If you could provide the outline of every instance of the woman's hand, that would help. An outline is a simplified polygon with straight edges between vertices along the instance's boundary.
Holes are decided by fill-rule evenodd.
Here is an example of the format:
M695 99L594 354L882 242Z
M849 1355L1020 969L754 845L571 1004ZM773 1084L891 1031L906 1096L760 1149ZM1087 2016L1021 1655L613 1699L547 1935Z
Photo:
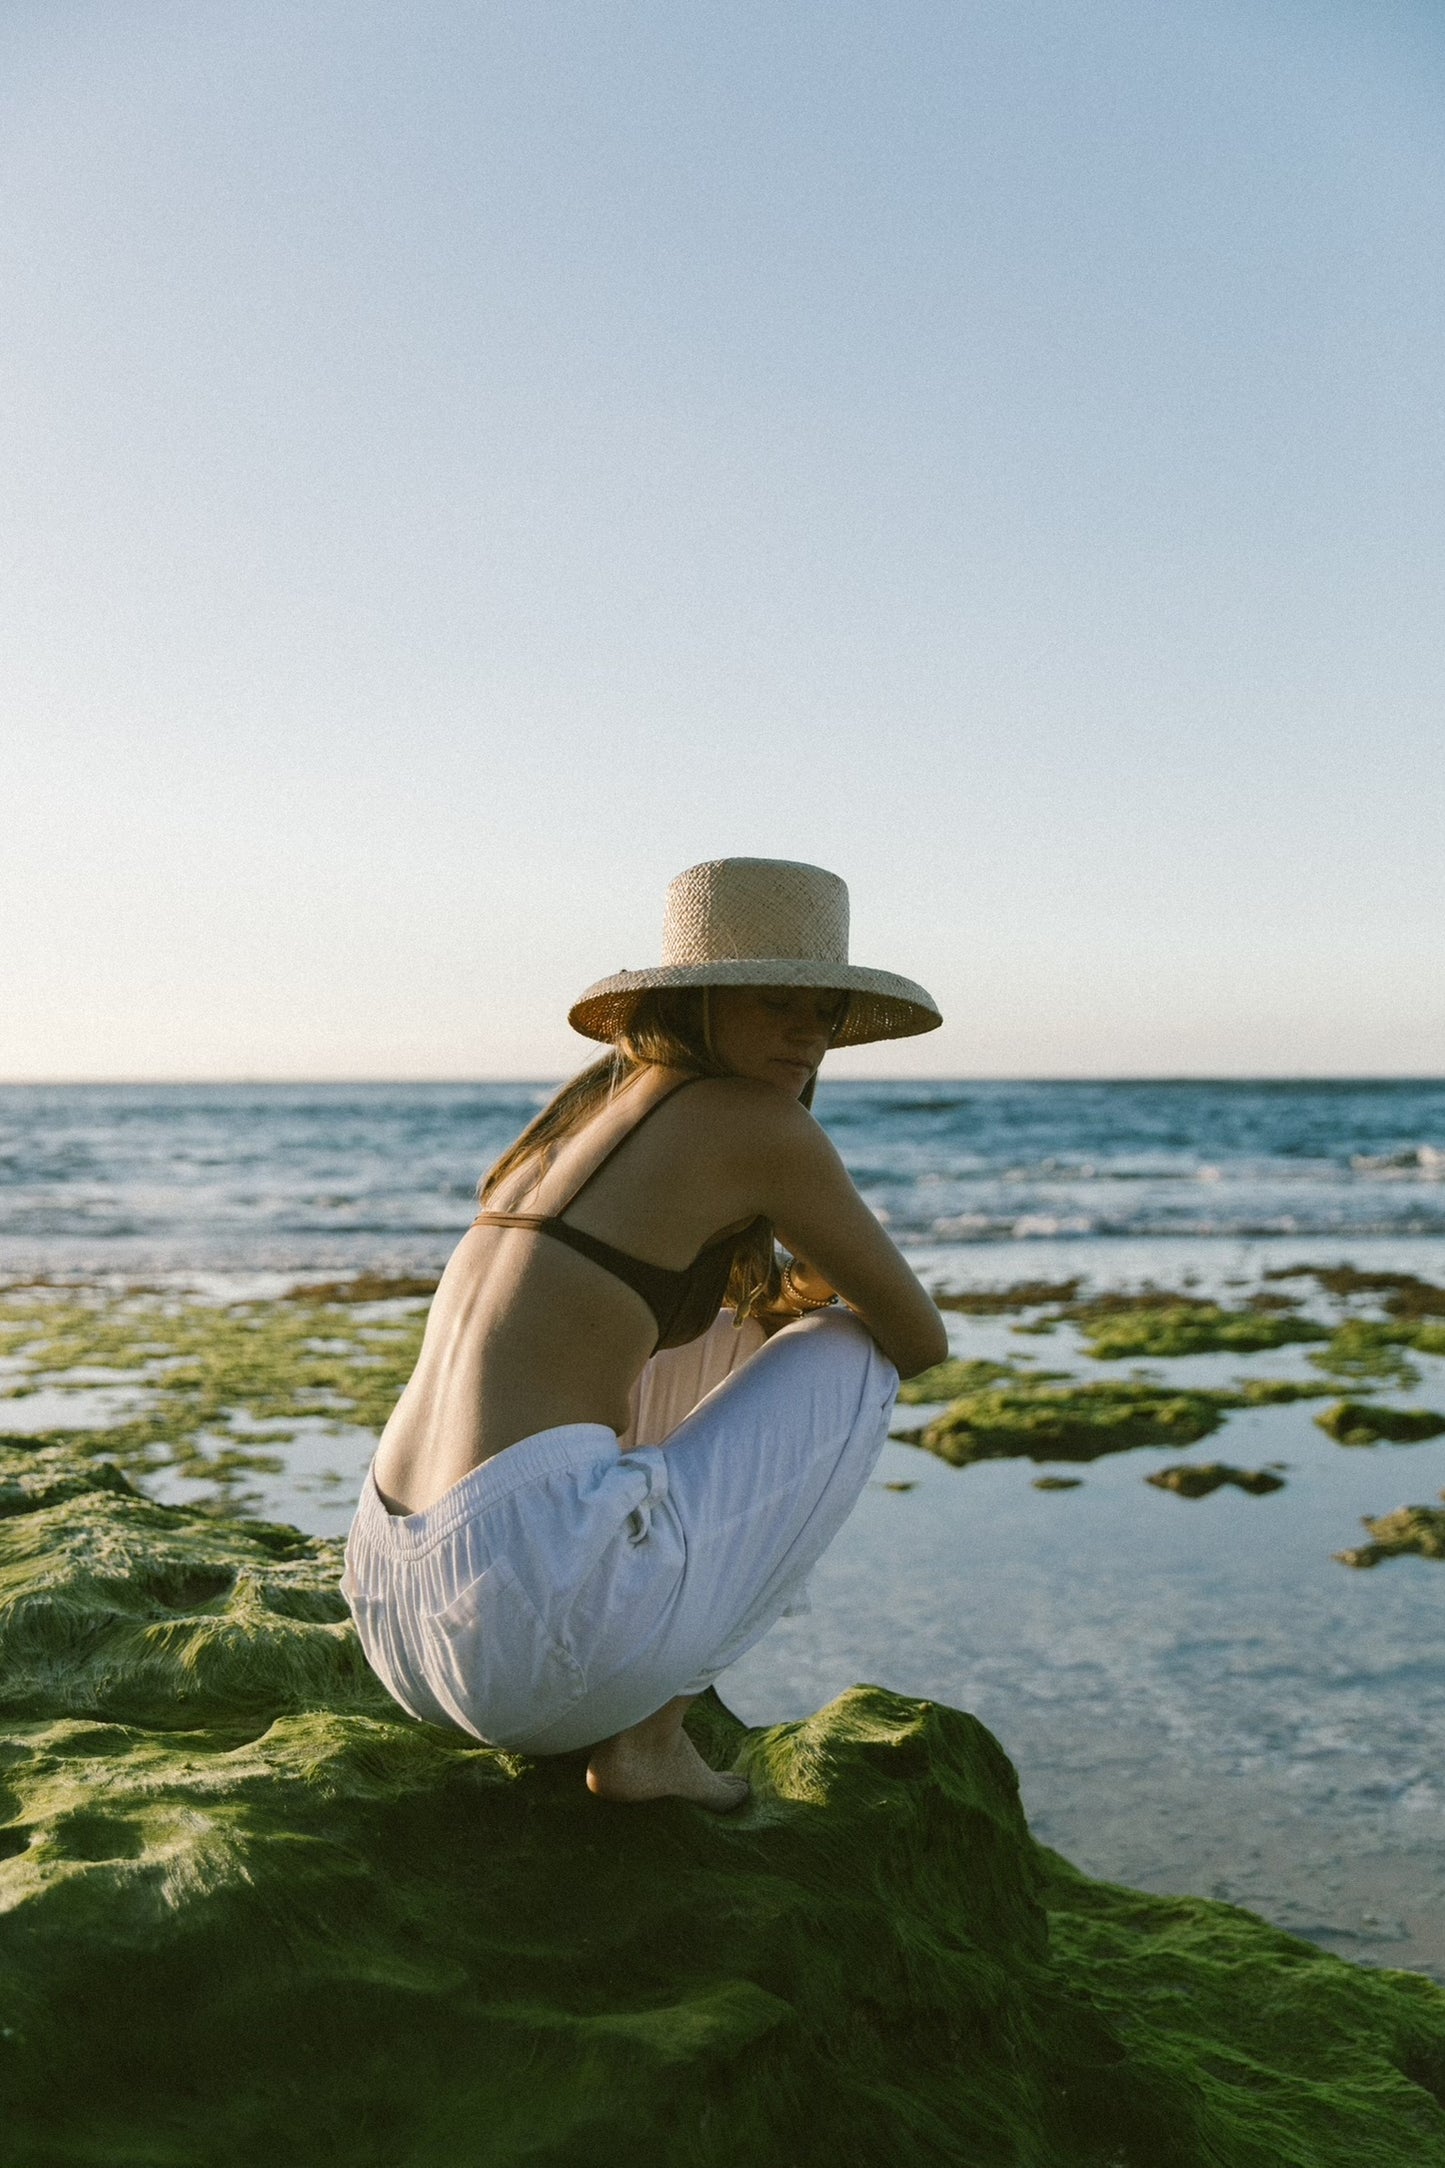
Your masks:
M790 1305L794 1315L801 1315L839 1300L838 1292L816 1268L800 1257L794 1256L782 1269L782 1299Z
M793 1257L784 1264L777 1293L767 1307L754 1313L769 1334L802 1316L840 1300L836 1289L813 1267L800 1257Z

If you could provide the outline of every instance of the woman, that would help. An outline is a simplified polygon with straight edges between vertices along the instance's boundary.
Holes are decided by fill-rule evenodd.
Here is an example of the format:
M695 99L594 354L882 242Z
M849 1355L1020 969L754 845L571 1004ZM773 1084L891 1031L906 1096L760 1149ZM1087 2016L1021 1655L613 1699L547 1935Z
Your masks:
M420 1719L455 1724L491 1743L541 1755L589 1748L588 1787L614 1801L680 1796L724 1812L747 1797L746 1778L709 1770L681 1727L685 1708L798 1598L807 1573L851 1509L881 1450L898 1381L942 1359L947 1344L939 1313L861 1198L808 1107L826 1048L931 1029L942 1019L921 987L847 962L847 889L835 875L784 861L729 859L693 868L670 886L662 967L599 981L570 1012L574 1028L614 1048L559 1093L489 1173L480 1216L451 1259L434 1300L416 1370L383 1434L349 1538L345 1587L368 1659L397 1701ZM774 1231L793 1256L777 1269Z

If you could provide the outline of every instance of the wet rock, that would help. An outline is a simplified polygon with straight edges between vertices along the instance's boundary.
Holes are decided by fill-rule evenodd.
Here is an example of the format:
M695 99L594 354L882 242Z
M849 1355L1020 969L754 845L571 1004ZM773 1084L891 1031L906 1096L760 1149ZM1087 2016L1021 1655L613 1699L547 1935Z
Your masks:
M1304 1399L1324 1397L1333 1389L1329 1384L1298 1380L1283 1380L1252 1378L1237 1381L1235 1387L1225 1396L1231 1406L1260 1406L1290 1403Z
M1362 1524L1374 1539L1371 1543L1335 1554L1338 1561L1354 1567L1370 1568L1387 1559L1399 1556L1414 1555L1432 1559L1445 1559L1445 1511L1435 1507L1411 1505L1379 1517L1364 1517Z
M420 1311L386 1317L359 1315L356 1303L373 1295L305 1298L300 1290L282 1301L204 1302L157 1289L44 1286L0 1292L0 1351L16 1368L0 1387L0 1399L21 1399L43 1387L65 1386L98 1370L133 1385L133 1412L106 1427L102 1442L109 1459L139 1474L164 1461L189 1480L210 1485L218 1506L254 1504L254 1480L277 1470L276 1443L307 1427L381 1429L414 1366L424 1324Z
M1396 1318L1445 1317L1445 1288L1408 1272L1362 1271L1346 1265L1327 1267L1301 1265L1265 1273L1266 1279L1273 1281L1309 1277L1331 1294L1341 1297L1382 1297L1382 1308Z
M1029 1383L1060 1377L1065 1373L1030 1370L1020 1365L983 1359L971 1360L947 1359L904 1382L899 1388L898 1399L901 1404L912 1405L954 1400L965 1394L1005 1381Z
M1060 1282L1028 1281L1017 1282L1003 1289L935 1293L933 1298L938 1308L975 1315L1000 1315L1022 1310L1071 1301L1076 1296L1081 1282L1076 1278Z
M1058 1476L1046 1475L1032 1479L1032 1487L1041 1491L1065 1491L1082 1486L1083 1479Z
M1387 1383L1409 1388L1419 1382L1420 1373L1404 1351L1414 1346L1419 1333L1431 1329L1397 1321L1349 1318L1333 1331L1326 1346L1307 1357L1312 1365L1331 1376L1366 1383Z
M1182 1497L1196 1499L1209 1495L1224 1485L1231 1485L1252 1495L1265 1495L1285 1487L1283 1477L1266 1470L1249 1471L1219 1462L1182 1464L1152 1473L1144 1479L1151 1485L1169 1490Z
M1371 1446L1381 1440L1396 1443L1422 1442L1445 1433L1445 1418L1431 1410L1393 1408L1368 1402L1341 1400L1315 1417L1316 1424L1345 1446Z
M437 1276L386 1276L370 1273L363 1273L344 1280L298 1285L291 1290L288 1299L295 1302L354 1305L408 1298L431 1297L439 1284Z
M1078 1325L1091 1353L1097 1360L1118 1360L1126 1357L1163 1358L1217 1351L1246 1352L1329 1339L1329 1328L1310 1318L1255 1304L1237 1308L1190 1300L1105 1297L1090 1303L1072 1305L1065 1314Z
M1445 1995L1421 1977L1355 1969L1218 1902L1146 1896L1089 1880L1032 1840L1007 1757L971 1716L869 1687L854 1688L808 1722L749 1732L711 1695L691 1719L708 1758L748 1769L753 1801L726 1819L677 1803L608 1807L586 1793L577 1756L539 1763L404 1719L363 1668L336 1596L337 1548L288 1531L156 1507L77 1454L69 1481L51 1447L34 1483L22 1448L0 1451L13 1509L0 1523L0 2129L16 2166L125 2161L188 2168L299 2161L310 2167L582 2168L596 2161L731 2168L739 2161L830 2168L892 2160L1002 2168L1428 2168L1445 2162Z
M995 1386L962 1396L932 1422L913 1432L901 1431L894 1434L960 1466L986 1459L1024 1457L1039 1460L1088 1461L1109 1453L1150 1445L1184 1445L1198 1441L1218 1427L1230 1402L1228 1396L1184 1391L1133 1381Z

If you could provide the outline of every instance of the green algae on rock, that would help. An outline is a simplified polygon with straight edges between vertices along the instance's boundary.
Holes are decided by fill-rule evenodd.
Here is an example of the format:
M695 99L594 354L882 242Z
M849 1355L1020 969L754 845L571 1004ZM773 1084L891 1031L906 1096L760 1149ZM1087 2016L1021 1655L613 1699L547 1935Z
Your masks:
M286 1300L296 1302L354 1305L433 1296L440 1281L434 1276L388 1276L369 1272L354 1275L350 1279L297 1285L290 1290Z
M1150 1484L1189 1499L1202 1498L1228 1484L1252 1495L1266 1495L1285 1487L1283 1478L1266 1470L1243 1470L1221 1461L1178 1465L1151 1473L1144 1479Z
M963 1395L1005 1381L1030 1383L1064 1376L1059 1372L1043 1372L1016 1364L983 1359L968 1360L949 1358L903 1382L897 1396L901 1404L922 1404L954 1400Z
M1083 1479L1079 1478L1050 1475L1033 1478L1032 1487L1040 1491L1051 1492L1068 1491L1082 1486Z
M424 1322L422 1305L375 1315L331 1299L210 1303L147 1288L124 1290L50 1286L0 1292L0 1351L18 1370L0 1390L0 1399L20 1400L43 1387L88 1382L98 1373L134 1386L132 1413L94 1435L97 1448L139 1475L162 1463L211 1486L222 1508L247 1502L247 1486L256 1475L277 1472L276 1445L310 1425L380 1431L413 1368Z
M1246 1407L1284 1404L1306 1399L1325 1397L1333 1389L1329 1384L1300 1380L1252 1378L1239 1380L1220 1397L1231 1406Z
M1346 1319L1330 1336L1327 1345L1309 1355L1308 1361L1326 1374L1366 1384L1387 1383L1409 1388L1419 1382L1420 1374L1403 1350L1414 1345L1418 1327L1406 1322L1356 1318Z
M1207 1352L1249 1352L1329 1339L1329 1328L1310 1318L1256 1305L1232 1309L1210 1302L1175 1300L1145 1302L1129 1297L1103 1297L1092 1303L1073 1305L1066 1313L1082 1332L1090 1353L1098 1360L1110 1361L1130 1357L1165 1358Z
M960 1713L859 1688L807 1723L748 1735L714 1701L696 1720L714 1760L742 1757L756 1786L751 1808L722 1822L680 1805L609 1810L584 1793L575 1760L537 1766L407 1721L345 1673L299 1709L284 1641L273 1709L184 1701L168 1712L110 1668L86 1664L67 1719L7 1710L3 2107L17 2165L123 2158L204 2168L272 2158L326 2164L667 2162L959 2162L979 2168L1340 2167L1445 2162L1445 2116L1418 2079L1445 2059L1445 1996L1412 1976L1360 1973L1219 1904L1148 1898L1089 1882L1031 1842L1009 1764L984 1729ZM126 1615L166 1627L176 1608L158 1601L146 1550L195 1536L198 1573L257 1564L250 1531L129 1501L112 1479L108 1586L72 1596L110 1616L127 1575ZM292 1538L292 1564L318 1599L334 1593L332 1548ZM258 1655L291 1625L326 1635L291 1609L253 1614ZM29 1583L5 1600L25 1612L42 1598Z
M193 1511L165 1508L141 1496L114 1465L84 1461L73 1449L55 1443L35 1449L0 1447L0 1709L34 1718L79 1717L142 1725L245 1723L255 1714L316 1707L378 1709L385 1697L364 1662L339 1588L340 1544L305 1538L294 1529L251 1520L224 1523Z
M1445 1317L1445 1288L1411 1273L1382 1270L1361 1270L1345 1265L1326 1267L1303 1265L1267 1271L1264 1278L1273 1281L1309 1277L1331 1294L1341 1297L1383 1297L1383 1307L1391 1316L1407 1318Z
M1030 1281L1016 1282L1003 1289L935 1292L932 1298L939 1309L977 1315L994 1316L1071 1301L1077 1294L1081 1282L1076 1278L1060 1282Z
M1392 1557L1412 1555L1433 1559L1445 1559L1445 1510L1415 1504L1381 1516L1363 1518L1363 1524L1373 1539L1371 1543L1334 1554L1338 1561L1354 1567L1370 1568Z
M938 1417L918 1429L896 1429L892 1435L901 1442L919 1445L960 1467L982 1460L1015 1457L1085 1461L1142 1447L1189 1445L1213 1433L1231 1411L1326 1396L1331 1387L1306 1381L1250 1379L1229 1388L1176 1388L1145 1380L1059 1381L1062 1373L1013 1370L1008 1383L984 1383L959 1395ZM937 1385L952 1368L966 1373L972 1366L944 1364L914 1383L935 1381L935 1391L917 1394L920 1401L938 1398Z
M1431 1319L1378 1319L1350 1318L1336 1328L1327 1345L1308 1356L1308 1361L1328 1374L1368 1383L1391 1383L1410 1388L1419 1382L1420 1374L1404 1350L1432 1356L1445 1355L1445 1324Z
M1433 1411L1421 1409L1398 1409L1369 1402L1341 1400L1315 1417L1316 1424L1343 1445L1353 1447L1372 1446L1382 1439L1395 1444L1423 1442L1445 1433L1445 1418Z
M996 1386L965 1394L917 1432L894 1432L904 1442L917 1444L960 1467L985 1459L1024 1457L1039 1460L1088 1461L1109 1453L1150 1445L1186 1445L1205 1437L1220 1425L1228 1400L1220 1396L1131 1381Z
M590 2168L598 2161L870 2168L880 2160L1015 2168L1445 2168L1445 1994L1416 1976L1357 1970L1217 1902L1150 1897L1088 1881L1032 1840L1003 1751L967 1714L858 1687L806 1723L748 1732L711 1696L690 1720L713 1762L740 1761L754 1781L750 1806L722 1820L677 1802L623 1809L590 1798L576 1756L538 1764L402 1718L365 1671L336 1601L336 1546L148 1503L114 1470L54 1446L4 1454L0 1589L0 1670L0 2116L8 2168L131 2162L151 2168L244 2168L268 2160L319 2168Z

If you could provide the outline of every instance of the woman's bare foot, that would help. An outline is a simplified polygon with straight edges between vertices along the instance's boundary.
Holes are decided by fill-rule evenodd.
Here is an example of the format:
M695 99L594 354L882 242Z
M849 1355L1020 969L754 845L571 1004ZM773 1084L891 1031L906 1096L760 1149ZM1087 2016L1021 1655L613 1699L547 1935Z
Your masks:
M632 1728L598 1744L590 1753L585 1782L596 1796L615 1801L636 1803L668 1797L679 1797L721 1813L735 1810L747 1799L750 1787L744 1776L710 1770L682 1727L682 1716L693 1697L681 1697Z

